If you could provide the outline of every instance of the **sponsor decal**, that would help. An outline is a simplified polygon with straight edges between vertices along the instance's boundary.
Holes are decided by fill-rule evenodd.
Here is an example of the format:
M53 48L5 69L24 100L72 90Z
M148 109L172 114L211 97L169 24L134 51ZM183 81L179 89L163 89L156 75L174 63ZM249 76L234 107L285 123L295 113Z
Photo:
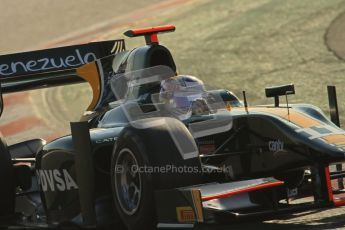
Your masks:
M106 143L110 143L116 141L117 139L117 137L112 137L104 139L96 140L96 144Z
M296 188L292 188L294 189L287 189L287 194L288 198L294 197L298 195L298 189Z
M199 152L201 154L209 154L213 153L216 149L215 141L213 140L200 140L199 142L198 140Z
M283 142L278 139L279 140L269 141L268 144L269 151L274 152L280 151L284 150L284 142Z
M18 72L21 73L39 72L52 69L69 68L77 67L96 60L97 59L96 54L91 52L82 54L79 49L75 49L71 55L65 57L47 58L43 58L35 60L30 60L23 62L19 61L15 62L12 62L8 64L0 64L0 75L7 76L15 74Z
M188 206L184 207L177 207L176 209L178 222L183 223L188 223L195 222L195 215L193 210L192 207Z
M39 169L41 170L36 170L36 175L38 179L38 182L41 187L43 191L65 191L69 190L78 189L78 187L76 183L72 177L66 169L58 170L59 169L45 170Z

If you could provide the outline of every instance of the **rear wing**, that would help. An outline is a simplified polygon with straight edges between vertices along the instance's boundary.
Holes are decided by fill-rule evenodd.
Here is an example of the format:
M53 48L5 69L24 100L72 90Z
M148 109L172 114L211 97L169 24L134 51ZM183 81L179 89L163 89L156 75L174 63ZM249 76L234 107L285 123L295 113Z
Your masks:
M119 40L114 40L90 43L81 45L77 45L27 52L5 55L0 56L0 116L2 111L2 93L9 93L56 86L84 82L88 82L92 88L93 94L92 103L88 106L87 111L97 110L117 98L111 93L109 79L115 74L122 71L127 64L127 59L131 51L126 51L124 39ZM170 32L175 31L175 26L171 25L162 26L130 30L124 33L130 37L144 36L147 44L153 46L159 43L157 33Z
M77 83L85 81L86 80L78 76L76 70L77 68L86 64L97 60L103 57L120 52L125 50L125 42L122 40L113 40L83 44L35 51L5 55L0 56L0 73L1 93L8 93L34 89Z

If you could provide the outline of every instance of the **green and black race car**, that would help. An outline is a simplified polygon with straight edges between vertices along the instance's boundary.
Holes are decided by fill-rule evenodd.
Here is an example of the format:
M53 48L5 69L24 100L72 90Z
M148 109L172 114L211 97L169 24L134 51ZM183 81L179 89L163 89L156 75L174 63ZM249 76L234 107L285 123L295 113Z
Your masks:
M334 170L333 165L345 161L345 131L337 127L315 106L304 104L279 104L279 97L294 93L294 85L288 85L266 88L266 96L275 98L275 105L247 107L245 96L243 102L227 89L207 90L197 78L177 75L174 61L170 51L159 43L157 33L175 31L174 25L132 30L125 33L128 37L145 36L146 45L126 51L124 40L108 41L0 56L0 70L1 92L7 93L88 81L93 91L93 100L79 122L71 122L71 135L61 137L48 143L41 139L34 139L8 146L2 137L0 144L0 184L0 226L59 227L70 225L92 227L111 225L121 222L129 229L174 228L191 228L203 224L225 222L247 217L270 217L274 214L324 207L333 207L345 204L337 195L342 188L337 189L332 181L344 177L344 172ZM163 88L163 83L173 81L179 84Z

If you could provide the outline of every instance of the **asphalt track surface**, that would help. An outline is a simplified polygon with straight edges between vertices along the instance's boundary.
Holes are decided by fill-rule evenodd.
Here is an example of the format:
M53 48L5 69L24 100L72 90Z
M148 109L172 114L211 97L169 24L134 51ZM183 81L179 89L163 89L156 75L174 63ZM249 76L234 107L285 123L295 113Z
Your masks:
M135 15L138 21L148 20L143 10L134 14L130 11L143 7L150 7L148 2L152 3L163 2L158 0L142 1L127 0L127 4L112 0L100 1L48 1L38 0L24 1L2 0L0 7L3 11L0 15L0 22L3 36L0 42L0 53L5 53L57 45L96 39L89 31L95 31L101 32L110 28L119 30L129 23L128 19ZM278 229L282 230L289 229L345 229L345 208L337 208L329 210L317 210L291 215L283 216L279 219L260 222L249 222L212 226L202 226L197 229L215 229L219 230L232 229ZM51 131L45 131L47 126L40 116L36 116L39 111L32 110L30 106L32 102L29 93L22 93L5 97L6 107L5 113L0 126L0 131L6 136L12 137L9 142L25 138L31 134L37 132L49 139L59 134ZM340 58L345 58L344 40L345 36L345 16L340 16L333 22L327 34L327 46ZM126 5L122 7L106 7L110 4L115 6ZM38 129L34 130L30 127L34 124ZM19 129L22 134L17 134ZM122 20L114 20L118 17Z

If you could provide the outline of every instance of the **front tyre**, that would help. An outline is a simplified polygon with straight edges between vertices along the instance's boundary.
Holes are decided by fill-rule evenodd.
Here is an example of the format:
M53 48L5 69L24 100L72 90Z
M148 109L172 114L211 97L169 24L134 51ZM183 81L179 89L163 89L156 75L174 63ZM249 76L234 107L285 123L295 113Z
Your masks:
M111 171L113 195L115 207L123 222L129 230L149 229L153 229L156 227L155 218L155 205L154 201L152 180L151 180L150 175L139 173L137 169L142 166L148 165L148 161L146 157L145 149L141 142L140 138L134 133L128 130L122 138L118 142L112 157L112 166Z
M199 184L203 182L201 170L201 163L198 156L186 158L180 152L173 138L180 138L183 142L183 146L188 150L194 149L196 145L193 138L183 123L173 118L156 118L149 120L142 120L143 124L152 124L152 121L158 123L157 125L144 128L128 126L123 129L116 142L112 157L111 168L111 179L114 203L117 211L124 224L131 230L148 229L154 229L157 223L156 214L156 206L154 195L154 190L163 190ZM164 172L151 169L167 169ZM189 170L176 170L185 168ZM167 170L169 167L174 170ZM171 133L177 135L173 137Z

